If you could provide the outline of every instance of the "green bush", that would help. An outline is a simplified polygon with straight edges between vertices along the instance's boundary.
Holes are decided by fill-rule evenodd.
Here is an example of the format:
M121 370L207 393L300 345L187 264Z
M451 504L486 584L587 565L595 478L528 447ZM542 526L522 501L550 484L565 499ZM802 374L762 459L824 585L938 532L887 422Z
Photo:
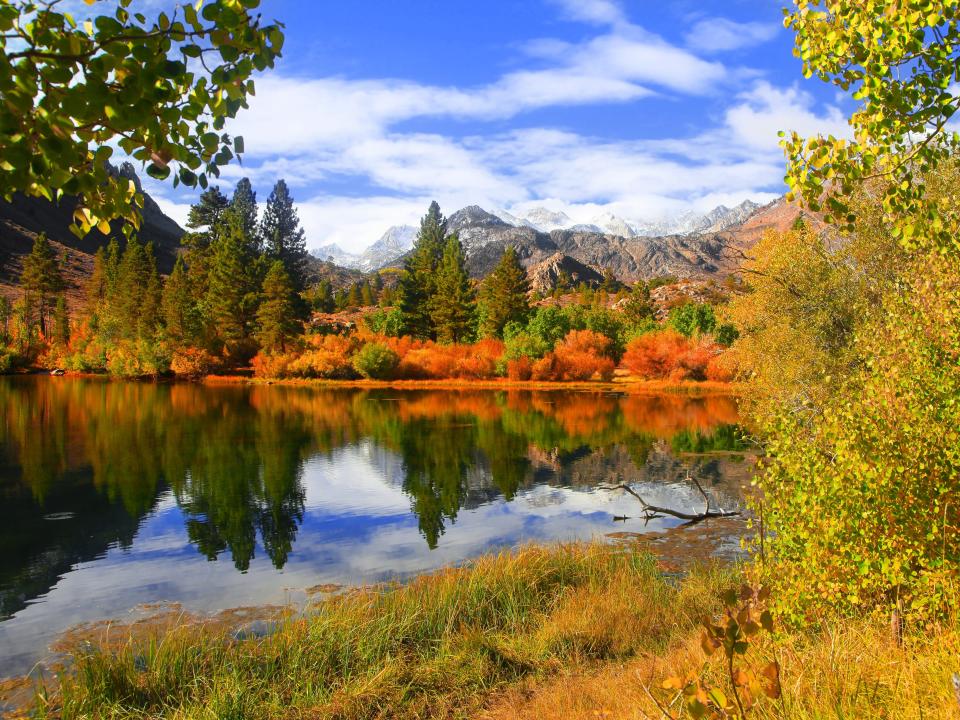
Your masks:
M365 322L368 328L373 332L381 335L393 337L398 337L403 334L404 326L402 313L399 308L394 308L388 311L379 308L365 318Z
M366 343L353 358L353 368L366 379L389 379L395 371L399 363L399 356L390 348L380 343Z
M667 320L667 324L686 337L711 333L716 329L717 321L713 307L704 303L687 303L671 310Z

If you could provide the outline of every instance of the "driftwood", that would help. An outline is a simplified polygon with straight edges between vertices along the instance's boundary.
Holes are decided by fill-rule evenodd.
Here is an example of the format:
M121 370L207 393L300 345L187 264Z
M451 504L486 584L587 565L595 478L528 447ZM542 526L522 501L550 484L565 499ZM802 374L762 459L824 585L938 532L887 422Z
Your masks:
M706 502L705 510L701 513L690 513L648 504L632 487L625 483L607 487L607 489L614 490L618 489L623 490L633 496L642 504L645 521L665 516L671 516L688 522L685 524L694 524L708 519L740 516L742 512L735 510L711 509L709 497L696 479L688 475L687 479L694 483Z

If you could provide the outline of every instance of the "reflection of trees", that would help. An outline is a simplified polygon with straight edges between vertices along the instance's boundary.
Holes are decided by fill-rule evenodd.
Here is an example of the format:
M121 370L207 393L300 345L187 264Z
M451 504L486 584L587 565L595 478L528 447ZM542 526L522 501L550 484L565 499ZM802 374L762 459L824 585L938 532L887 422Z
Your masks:
M139 521L166 488L170 486L187 518L188 537L211 560L228 549L238 569L247 570L254 553L258 531L268 557L278 569L286 563L303 516L302 460L314 445L300 413L274 412L272 408L255 409L248 389L63 380L30 378L0 381L0 465L10 470L0 475L0 492L5 499L15 496L30 509L17 506L18 517L33 514L41 524L43 516L64 504L64 497L85 497L68 505L73 518L49 527L59 530L86 523L123 528L123 543L129 543ZM47 535L36 523L27 528L6 523L0 534L0 550L8 561L7 544L41 540ZM15 505L10 501L0 506L0 518ZM116 516L116 509L126 510L123 523ZM93 556L118 538L99 545ZM15 556L26 559L31 555L21 549Z
M100 552L111 542L130 543L137 524L169 487L186 517L188 536L202 554L212 560L229 551L236 568L246 571L254 556L258 535L269 559L279 569L286 563L304 515L303 463L308 457L367 440L401 456L405 473L403 484L426 542L433 548L460 510L502 495L508 501L523 487L542 480L560 484L595 483L608 474L666 479L693 465L706 481L720 480L727 466L677 455L741 449L735 430L736 404L731 398L617 396L609 393L449 391L372 391L279 387L210 387L29 378L0 381L0 521L7 520L0 531L0 581L8 588L32 557L28 545L68 543L69 523L47 533L42 518L53 507L65 507L76 514L77 527L99 526L97 543L64 558L82 559Z

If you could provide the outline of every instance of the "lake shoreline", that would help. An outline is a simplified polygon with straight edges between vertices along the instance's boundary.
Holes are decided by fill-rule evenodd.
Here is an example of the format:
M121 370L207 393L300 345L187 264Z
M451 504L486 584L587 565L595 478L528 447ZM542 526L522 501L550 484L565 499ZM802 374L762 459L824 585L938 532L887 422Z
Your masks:
M669 381L626 379L607 381L518 381L503 379L481 380L445 379L427 380L343 380L290 378L280 379L269 379L232 375L219 375L211 374L199 381L209 385L243 384L337 388L418 390L460 390L579 391L592 391L601 392L618 391L635 394L730 395L739 395L742 391L742 385L738 383L709 381Z
M612 380L558 381L509 380L505 378L485 379L398 379L394 380L299 378L259 378L244 370L233 374L212 373L198 378L167 376L116 377L105 373L70 371L55 374L48 368L34 367L7 374L12 377L18 376L47 375L57 377L122 381L171 383L189 383L209 385L265 385L337 388L417 390L507 390L549 391L553 390L598 391L620 391L632 394L678 394L695 396L706 395L741 395L743 383L723 381L694 381L648 380L629 377L616 378Z

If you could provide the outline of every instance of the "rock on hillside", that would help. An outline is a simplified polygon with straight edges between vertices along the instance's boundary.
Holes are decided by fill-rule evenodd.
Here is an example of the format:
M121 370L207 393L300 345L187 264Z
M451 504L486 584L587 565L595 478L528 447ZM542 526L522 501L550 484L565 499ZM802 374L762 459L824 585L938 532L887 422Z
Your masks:
M561 276L565 275L574 285L585 284L591 287L597 287L603 282L603 276L595 270L574 259L559 252L541 262L528 268L528 273L532 290L537 293L548 294L556 288Z

